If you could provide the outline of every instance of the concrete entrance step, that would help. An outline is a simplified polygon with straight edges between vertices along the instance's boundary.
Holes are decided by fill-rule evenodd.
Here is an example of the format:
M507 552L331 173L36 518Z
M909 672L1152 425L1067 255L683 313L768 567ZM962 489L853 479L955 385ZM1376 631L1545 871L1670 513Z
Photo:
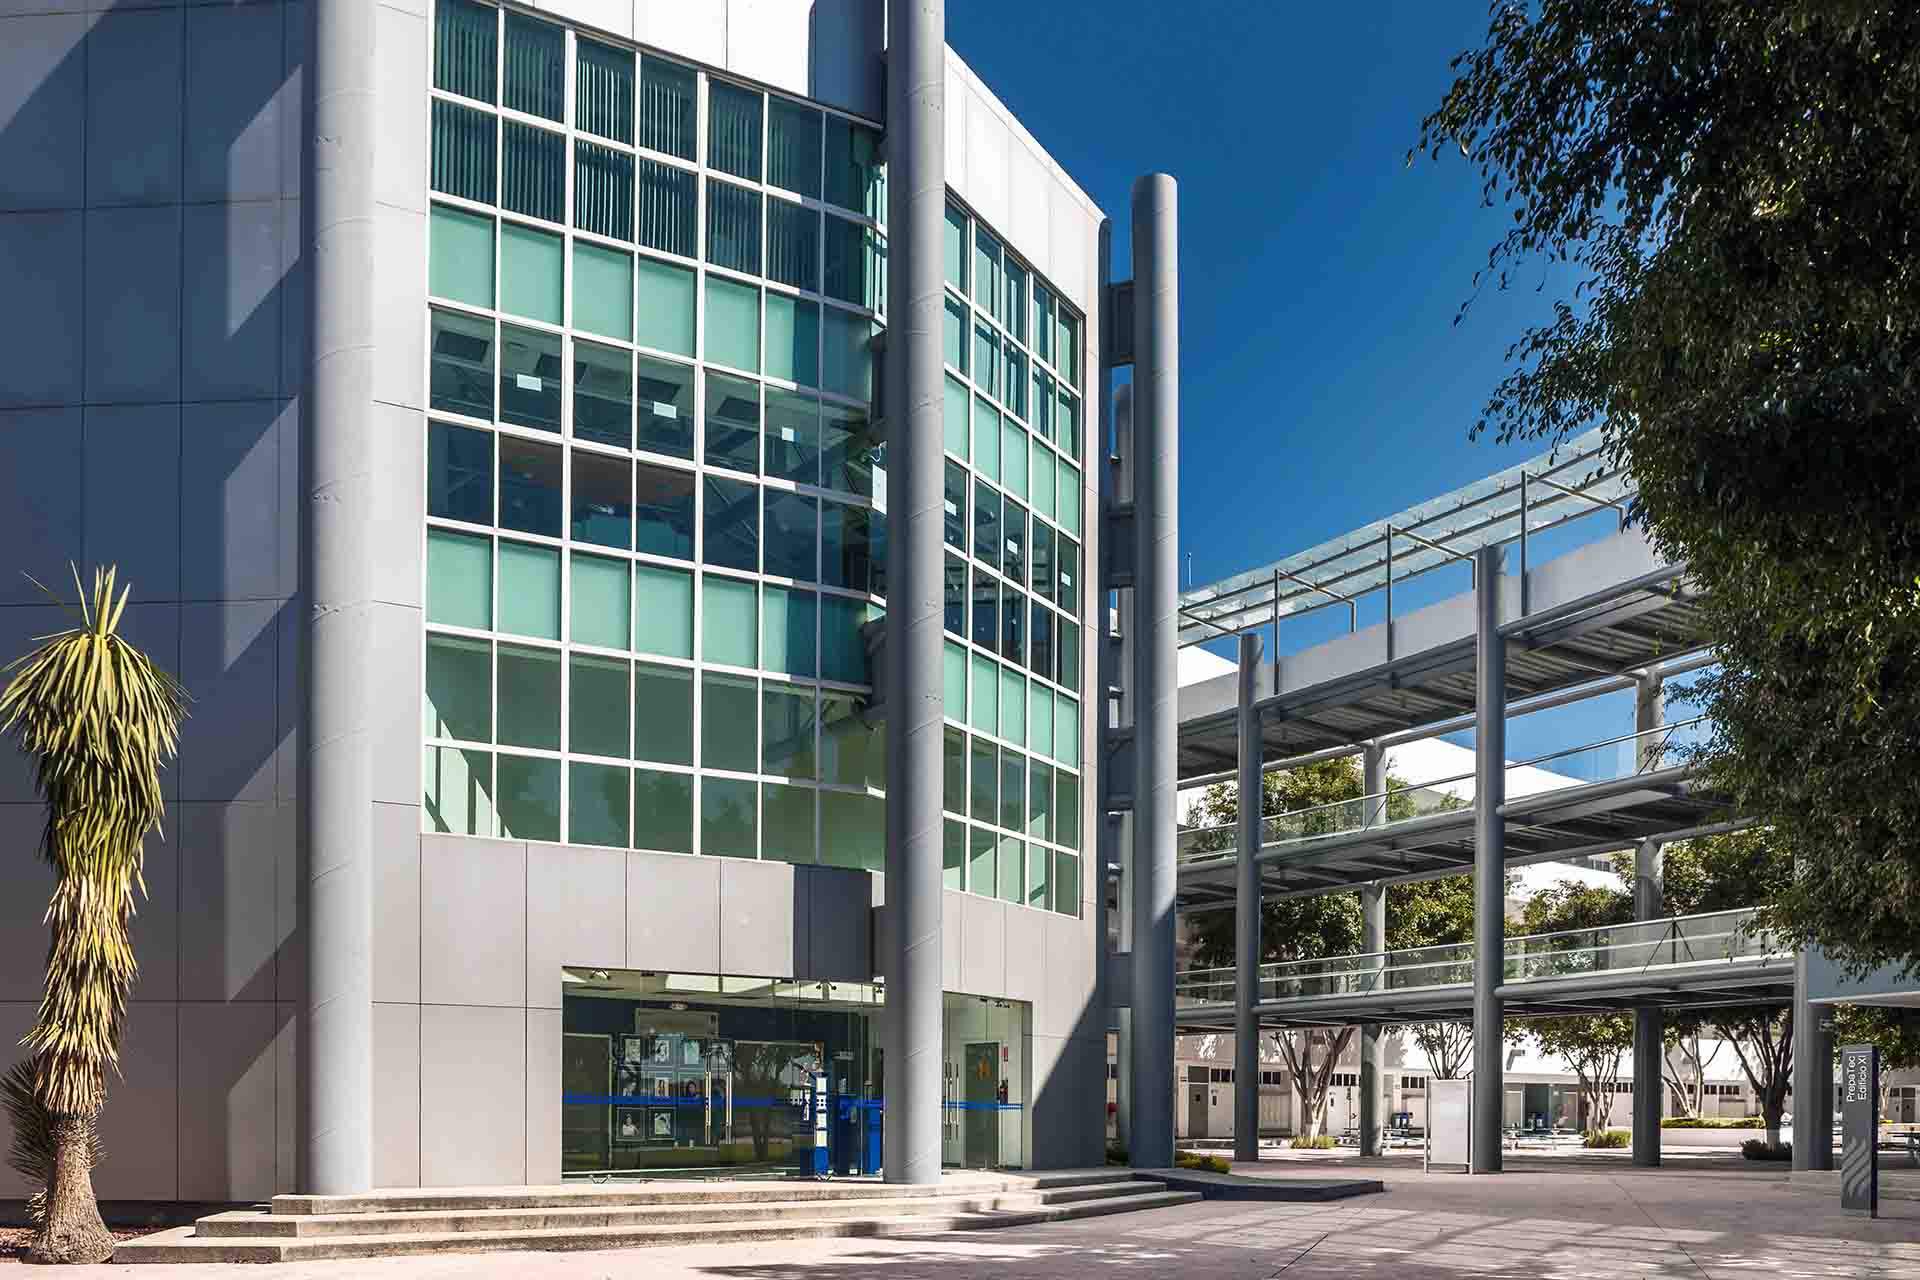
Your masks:
M894 1193L926 1191L930 1194L861 1195L862 1185L842 1186L856 1194L831 1198L722 1200L663 1205L586 1205L322 1214L227 1213L123 1244L113 1256L118 1263L255 1262L360 1258L474 1251L556 1251L849 1236L909 1235L1032 1224L1172 1206L1200 1200L1197 1192L1168 1190L1158 1182L1130 1179L1122 1175L1035 1187L1033 1178L1017 1189L977 1186L976 1182L1016 1180L970 1179L965 1187L883 1188Z

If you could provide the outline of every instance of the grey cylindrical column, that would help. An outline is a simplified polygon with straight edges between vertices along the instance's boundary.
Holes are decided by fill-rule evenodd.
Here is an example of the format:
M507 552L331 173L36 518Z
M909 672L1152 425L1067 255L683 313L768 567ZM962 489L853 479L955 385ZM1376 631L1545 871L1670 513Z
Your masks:
M1475 555L1477 665L1474 901L1472 1146L1471 1167L1475 1173L1500 1172L1503 1166L1504 1052L1502 1009L1496 990L1504 969L1504 819L1498 811L1504 802L1506 648L1500 632L1501 557L1497 548L1483 547Z
M305 194L309 344L305 399L303 572L307 680L301 816L305 861L304 927L308 982L303 995L299 1087L303 1156L299 1187L324 1195L364 1191L372 1185L371 823L372 780L366 684L371 609L371 455L369 389L372 383L374 0L341 0L308 6L309 153Z
M1119 688L1115 717L1115 728L1132 728L1134 703L1131 696L1133 633L1130 588L1115 591L1116 613L1120 621L1118 650L1103 644L1102 653L1112 667L1106 687ZM1113 391L1115 465L1103 474L1111 487L1112 505L1132 501L1132 387L1124 384ZM1132 1030L1134 1011L1130 1005L1117 1010L1116 1063L1116 1137L1121 1149L1131 1151L1132 1124ZM1118 951L1132 958L1134 918L1133 816L1130 810L1118 814L1115 843L1120 870L1118 901ZM1131 777L1123 782L1122 789L1131 788Z
M1132 194L1134 373L1133 377L1135 526L1132 695L1135 709L1133 1010L1132 1035L1134 1125L1129 1160L1136 1169L1169 1167L1174 1159L1173 1054L1176 833L1178 530L1177 512L1179 375L1176 183L1168 174L1151 174L1135 181Z
M1643 1007L1634 1010L1632 1121L1632 1162L1638 1166L1657 1167L1661 1156L1661 1120L1664 1110L1664 1015L1659 1007ZM1664 914L1661 843L1656 839L1643 840L1636 851L1634 869L1634 904L1636 921L1655 920ZM1636 687L1636 733L1649 734L1663 723L1662 678L1650 672L1640 674ZM1652 738L1641 738L1637 752L1637 763L1641 768L1658 767L1661 746Z
M1259 714L1255 708L1258 674L1263 658L1263 639L1256 633L1239 636L1237 840L1235 919L1235 960L1234 1140L1236 1161L1259 1160L1259 1026L1254 1007L1259 995L1259 969L1262 944L1260 875L1256 855L1260 847L1263 810L1262 747Z
M1384 1153L1384 1071L1382 1025L1372 1022L1361 1029L1359 1135L1361 1156L1377 1156ZM1371 741L1363 749L1363 791L1367 798L1363 820L1368 827L1385 821L1385 749ZM1360 889L1362 916L1362 949L1369 954L1386 952L1386 885L1370 884Z
M1834 1038L1831 1029L1822 1029L1822 1022L1831 1015L1831 1007L1812 1003L1808 998L1807 950L1803 948L1796 957L1793 1016L1793 1050L1791 1077L1793 1122L1791 1128L1792 1166L1795 1171L1832 1170L1834 1166L1832 1123L1834 1098L1833 1075Z
M890 268L885 411L888 423L889 567L887 627L887 838L884 887L891 920L888 953L884 957L886 1048L883 1172L887 1183L932 1184L940 1179L942 1100L943 519L942 256L944 229L944 0L889 0L887 119Z

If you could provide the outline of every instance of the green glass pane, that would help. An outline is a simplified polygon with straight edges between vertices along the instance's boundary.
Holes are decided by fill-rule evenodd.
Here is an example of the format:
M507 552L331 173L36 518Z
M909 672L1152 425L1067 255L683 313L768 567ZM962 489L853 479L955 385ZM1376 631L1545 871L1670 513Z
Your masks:
M1063 465L1060 469L1058 483L1058 521L1068 532L1078 535L1081 531L1082 493L1080 472L1072 466Z
M643 256L637 261L638 303L635 340L639 345L691 357L695 347L695 272Z
M875 131L838 116L829 116L827 120L825 200L842 207L880 218L885 214L885 167L880 156L880 138Z
M510 12L506 16L503 105L511 109L557 121L563 120L565 77L564 62L565 28Z
M969 395L964 385L949 376L944 383L944 448L965 462L969 458L968 439L968 409Z
M996 874L998 837L990 828L971 827L968 838L968 891L988 897L995 896L997 878Z
M694 257L697 253L698 225L696 218L698 191L697 174L653 160L641 159L638 165L638 237L641 244L686 258Z
M634 56L631 52L578 37L575 76L576 99L575 118L578 128L625 143L632 143L635 101Z
M884 726L869 725L861 713L861 703L845 694L822 693L819 711L821 777L825 782L878 788L884 784L885 764Z
M1027 758L1013 751L1002 749L1000 757L1000 772L998 825L1007 830L1017 832L1022 830L1028 778Z
M574 643L621 649L629 648L629 627L632 614L630 591L630 565L628 561L576 554L571 557L571 633Z
M430 184L434 190L487 205L495 202L496 116L445 100L435 100L432 105Z
M568 692L569 714L569 749L573 753L618 758L630 757L629 726L629 664L625 661L577 654L571 659Z
M1053 880L1051 886L1052 909L1059 913L1078 918L1081 914L1082 906L1079 873L1079 859L1076 855L1056 850L1053 854Z
M821 442L820 403L813 396L769 387L766 394L766 470L768 475L811 485L819 483Z
M822 117L818 110L775 97L768 101L768 160L767 181L772 185L816 198L821 194Z
M1000 477L1000 451L1002 422L1000 413L985 400L975 397L973 404L973 460L975 472L990 480L998 481Z
M501 229L500 260L500 307L504 311L557 325L562 324L563 270L561 237L507 222Z
M1014 497L1023 499L1027 496L1028 480L1028 436L1011 418L1006 418L1003 424L1003 444L1001 458L1002 487Z
M1028 701L1029 727L1028 741L1037 753L1050 753L1053 736L1054 712L1054 700L1050 692L1036 684L1031 686L1031 696Z
M948 820L943 823L943 887L958 890L964 889L966 854L966 827L964 823Z
M977 228L974 240L973 268L974 274L972 297L989 314L998 314L1001 280L1001 252L998 242L982 228Z
M434 295L483 308L493 307L494 260L494 219L435 204L430 213L430 269L429 292Z
M1031 855L1027 860L1028 879L1026 905L1038 910L1048 910L1050 905L1049 887L1051 858L1048 851L1037 846L1032 846L1029 851Z
M634 365L631 353L581 341L573 344L574 378L573 417L575 438L629 449L633 447L633 403Z
M497 758L497 796L501 835L506 838L557 842L561 837L560 804L560 762L555 759L521 757L503 754Z
M634 848L685 854L693 852L693 775L634 770Z
M495 101L494 87L497 68L497 9L469 0L438 0L435 9L435 87L487 102Z
M448 747L429 747L425 749L423 761L423 820L426 830L457 835L493 836L497 828L493 800L492 755L487 752Z
M1026 741L1026 702L1027 682L1024 676L1012 667L1002 667L1000 673L1000 732L1002 737L1014 743L1024 745Z
M759 757L756 742L759 719L757 684L752 677L706 674L701 680L701 765L703 769L719 769L748 773L758 772Z
M501 206L509 210L553 223L563 222L566 184L566 153L564 136L552 131L511 120L503 121L501 136L502 162Z
M948 642L943 647L943 703L945 717L966 724L967 698L967 653L961 646Z
M1057 773L1055 796L1055 842L1070 848L1078 850L1080 842L1080 820L1079 781L1077 776L1064 773Z
M966 270L968 261L967 246L967 216L958 209L950 205L946 208L943 238L945 282L965 294L967 287Z
M485 630L492 626L492 540L483 536L464 535L433 529L428 532L428 622Z
M1080 725L1078 717L1079 705L1075 699L1056 693L1056 701L1054 732L1054 758L1067 766L1077 768L1080 762Z
M829 307L824 310L823 332L822 386L831 392L860 400L870 400L872 395L873 363L871 348L872 324L866 318L839 308Z
M798 779L811 779L816 776L815 749L815 694L812 686L793 686L768 683L762 693L762 760L760 772L768 775Z
M485 743L492 742L492 647L490 641L431 634L427 635L425 665L424 734L431 738L448 738Z
M967 737L961 730L947 727L943 735L943 808L948 812L964 815L967 811Z
M628 769L621 767L573 761L569 766L568 841L573 844L624 848L628 846L629 802Z
M1016 836L1007 835L998 837L998 867L997 874L999 897L1006 901L1017 903L1022 902L1024 882L1024 842Z
M1051 841L1053 837L1052 800L1053 771L1035 759L1030 763L1027 812L1025 834L1032 838Z
M1080 688L1079 676L1081 656L1078 625L1063 621L1060 624L1060 637L1058 645L1058 659L1057 682L1070 691L1078 692Z
M472 317L437 307L430 311L430 408L491 420L494 413L494 392L495 326L492 319ZM491 476L487 486L491 508Z
M972 656L972 727L990 733L997 733L999 726L999 700L997 666L990 660L977 654Z
M558 550L503 540L500 546L500 604L498 630L556 641L559 637L560 599L560 564Z
M685 572L642 563L634 566L634 591L635 595L633 647L636 651L689 659L693 656L693 617L692 574Z
M853 684L869 684L870 678L862 627L869 617L870 607L862 602L841 597L823 595L821 599L821 674L824 679Z
M820 287L819 267L821 215L818 211L783 200L767 201L767 274L770 279L816 293Z
M883 798L855 793L824 791L820 793L822 834L820 861L828 865L877 871L883 867L885 840L885 802Z
M712 167L726 173L756 181L761 178L762 141L762 95L750 89L710 79L708 89L708 108L709 126L707 161Z
M818 580L817 551L819 523L818 501L810 496L770 488L765 491L765 512L766 532L763 571L770 576L789 578L803 582Z
M704 776L701 781L701 852L707 856L757 858L757 798L758 784L752 781Z
M1055 516L1056 461L1054 453L1036 443L1031 450L1031 471L1029 494L1035 512L1050 518Z
M710 180L706 185L706 260L717 266L749 275L759 275L761 270L762 212L764 200L760 192L743 188L731 183Z
M816 598L813 593L769 585L765 587L763 600L761 666L768 670L808 677L816 675Z
M759 370L760 325L759 289L710 276L706 287L705 358L710 361L745 370Z
M768 860L811 865L815 860L815 792L811 787L767 784L762 787L763 815L762 858Z
M497 694L500 744L559 751L561 738L561 669L559 651L503 644L499 647Z
M769 290L766 295L766 372L768 376L808 386L818 385L819 307L817 303L796 299Z
M633 332L633 278L632 255L577 240L574 245L574 279L573 324L575 328L623 340L631 339Z
M970 762L969 812L976 821L991 823L998 821L998 792L999 782L998 749L984 739L973 738L970 748Z
M743 667L758 666L756 591L754 583L710 574L702 578L703 636L701 651L704 661Z
M635 759L655 763L692 765L693 761L693 673L691 669L639 663L634 668L633 702L635 727L633 752Z
M639 144L690 161L695 153L696 78L693 69L642 54L642 86L639 107Z

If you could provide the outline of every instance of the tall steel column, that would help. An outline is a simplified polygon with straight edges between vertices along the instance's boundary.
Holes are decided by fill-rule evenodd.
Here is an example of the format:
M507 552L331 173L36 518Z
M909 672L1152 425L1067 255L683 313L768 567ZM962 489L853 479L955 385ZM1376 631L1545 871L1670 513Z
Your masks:
M1115 614L1120 620L1119 643L1110 649L1104 641L1101 653L1112 669L1103 686L1120 690L1115 711L1115 728L1132 728L1134 703L1130 692L1133 640L1131 589L1123 588L1115 591ZM1111 506L1132 502L1132 387L1124 384L1114 390L1114 462L1103 478L1111 487ZM1130 1004L1117 1010L1116 1061L1116 1137L1122 1150L1131 1150L1132 1112L1132 1029L1134 1012ZM1120 869L1117 909L1118 953L1130 956L1133 946L1133 896L1135 885L1133 866L1133 818L1131 812L1121 812L1116 823L1115 846ZM1110 235L1103 234L1103 251L1110 251Z
M1239 638L1237 833L1235 920L1235 957L1234 1144L1236 1161L1259 1160L1259 1026L1255 1008L1259 993L1259 971L1262 939L1260 874L1256 856L1261 844L1263 805L1262 745L1259 714L1256 709L1257 678L1263 657L1262 636L1244 633Z
M945 208L944 149L944 0L888 0L887 144L891 258L885 376L891 542L886 630L887 836L884 889L892 924L881 966L885 977L885 1108L883 1171L887 1183L934 1184L940 1179L942 1102L943 512L942 260Z
M1658 1167L1661 1156L1661 1121L1665 1091L1664 1070L1664 1014L1658 1007L1645 1007L1634 1010L1632 1121L1632 1162L1637 1166ZM1653 920L1663 915L1663 853L1659 840L1643 840L1636 851L1634 869L1634 904L1636 920ZM1636 733L1649 733L1663 724L1662 679L1651 672L1639 675L1636 691ZM1637 763L1642 769L1658 765L1659 743L1642 738Z
M1133 378L1135 527L1132 696L1135 710L1134 851L1131 1057L1133 1118L1129 1161L1136 1168L1170 1167L1174 1159L1173 1056L1176 840L1177 653L1178 558L1177 529L1179 391L1177 189L1171 176L1153 173L1136 180L1132 193L1134 372Z
M372 768L366 686L371 610L371 435L374 197L374 0L339 0L309 6L306 226L309 319L303 456L305 637L307 673L301 817L305 875L303 914L308 973L301 1009L300 1189L319 1194L356 1193L372 1185Z
M1501 555L1496 547L1482 547L1475 555L1477 659L1474 909L1473 1012L1473 1058L1471 1170L1477 1173L1500 1172L1503 1166L1504 1061L1503 1010L1495 990L1502 978L1504 954L1504 835L1505 763L1506 649L1500 628Z
M1792 1166L1795 1171L1830 1170L1835 1167L1832 1135L1834 1035L1830 1027L1823 1029L1822 1022L1831 1016L1831 1007L1810 1002L1807 978L1807 951L1804 947L1796 956L1794 998L1792 1009L1794 1042L1791 1075L1793 1122L1791 1128Z
M1384 1148L1384 1095L1382 1026L1374 1022L1361 1029L1359 1138L1361 1156L1381 1156ZM1368 799L1362 821L1368 827L1385 821L1385 750L1371 741L1363 750L1363 790ZM1386 951L1386 886L1371 883L1360 889L1362 916L1362 950L1371 954Z

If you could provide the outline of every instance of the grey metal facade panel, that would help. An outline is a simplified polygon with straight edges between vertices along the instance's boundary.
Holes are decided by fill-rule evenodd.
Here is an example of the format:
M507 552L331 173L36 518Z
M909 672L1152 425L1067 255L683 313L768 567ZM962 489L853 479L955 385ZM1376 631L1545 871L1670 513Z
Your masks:
M808 964L803 972L816 979L839 981L868 981L874 973L872 876L865 872L825 867L796 868L795 894L804 894L808 921Z
M871 119L884 119L884 0L813 0L810 81L809 97Z
M288 454L297 454L295 411L290 403L271 399L185 404L180 413L181 594L188 600L277 601L293 596L298 584L283 551L282 531L297 523L297 510L287 508ZM272 368L271 347L260 353L261 363Z
M794 867L783 863L726 859L721 861L719 878L720 940L719 968L721 972L782 977L811 976L801 967L806 960L810 923L807 917L807 898L796 889Z
M526 1003L527 920L529 845L513 841L452 837L423 837L421 844L421 965L420 996L423 1004L524 1007Z
M182 259L182 214L179 205L96 209L87 211L83 306L85 397L91 403L178 401L180 397L180 338Z
M373 1175L375 1186L419 1186L421 1165L421 1007L412 1003L384 1003L376 999L373 1009L373 1093L374 1125Z
M1009 972L1008 919L1016 910L999 901L974 894L959 894L960 980L956 989L963 992L997 996L1005 991ZM1020 965L1032 963L1034 952L1020 956Z
M527 1010L516 1007L484 1007L426 1004L420 1007L420 1081L435 1081L433 1089L420 1088L420 1184L425 1186L518 1184L526 1180L527 1046ZM376 1096L393 1082L376 1082Z
M42 14L8 18L6 30L0 33L0 210L72 208L81 204L85 170L72 162L82 152L86 76L84 42L88 23L79 17Z
M275 621L282 604L270 600L181 605L181 678L193 696L192 713L183 725L178 769L182 800L267 803L274 799L275 753L279 740L276 688L279 636Z
M559 1008L528 1008L527 1015L525 1131L525 1181L538 1185L554 1185L562 1180L562 1168L563 1016Z
M86 47L86 196L93 205L170 203L180 199L184 26L182 14L176 9L105 13L94 22Z
M376 807L409 807L416 831L420 827L419 808L422 799L421 692L423 688L420 609L398 605L374 604L369 609L372 642L365 682L370 693L369 748L374 767L372 796ZM418 538L411 538L408 547L418 546ZM418 561L404 553L395 558ZM422 435L415 423L411 435Z
M5 879L8 892L0 893L0 1001L37 1002L42 990L47 940L42 918L53 882L51 871L36 854L44 822L44 806L31 803L0 803L0 847L10 851Z
M196 269L186 273L180 322L182 371L181 397L186 400L232 400L269 398L281 394L282 295L280 285L286 269L281 208L277 200L245 204L188 205L184 209L184 252L187 263L218 264L216 269Z
M129 1008L119 1052L120 1075L110 1089L98 1122L109 1155L93 1174L94 1193L102 1200L170 1200L179 1198L180 1079L179 1006L173 1002L132 1004Z
M283 185L281 110L298 110L298 101L288 89L283 67L286 12L281 4L189 6L186 16L186 75L183 191L188 202L278 199Z
M276 966L280 940L275 903L277 866L273 851L282 831L279 807L272 804L185 804L180 805L173 819L179 902L191 916L191 926L179 932L178 995L184 1001L274 1001L276 991Z
M130 586L141 600L177 600L182 594L182 506L182 416L179 404L95 407L84 409L84 486L81 507L86 525L81 546L68 550L88 564L118 564L123 584ZM64 574L46 584L70 595L71 578Z
M178 1199L200 1201L251 1201L271 1195L275 1180L275 1051L276 1009L273 1003L182 1003L178 1013L179 1067Z
M27 575L56 590L69 587L68 565L83 546L83 413L78 407L0 411L0 546L8 547L9 572L0 575L0 606L16 606L21 611L0 607L0 638L22 643L45 628L39 625L60 610L50 608L47 598ZM0 784L0 799L26 798Z
M75 210L38 213L0 214L0 292L10 303L0 314L0 339L10 357L0 364L0 406L78 404L83 393L83 252L85 215ZM9 584L0 583L0 603L8 599ZM19 473L0 470L0 477ZM0 44L7 32L0 27Z
M373 864L373 999L377 1006L383 1002L416 1003L420 1000L422 863L418 811L410 807L375 804Z
M542 844L531 847L527 875L527 927L525 1001L529 1008L558 1010L562 999L562 966L567 965L615 969L625 966L625 850Z
M662 968L694 972L720 972L720 860L693 856L631 852L626 855L626 967L635 969ZM671 910L660 908L671 902Z

